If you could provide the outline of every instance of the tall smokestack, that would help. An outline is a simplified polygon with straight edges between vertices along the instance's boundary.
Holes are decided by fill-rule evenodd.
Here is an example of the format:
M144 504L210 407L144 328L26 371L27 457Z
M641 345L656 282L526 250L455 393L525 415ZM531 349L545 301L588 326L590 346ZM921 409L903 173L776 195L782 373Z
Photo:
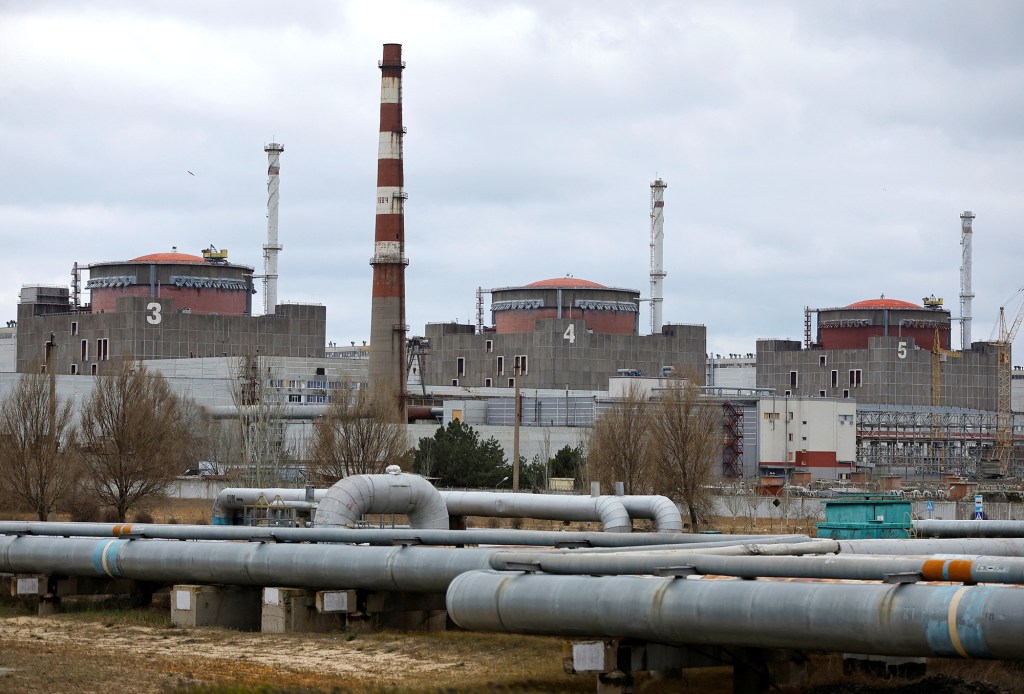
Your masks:
M651 206L650 213L651 227L650 250L650 278L651 330L652 334L659 334L662 329L663 280L666 275L663 265L664 217L664 191L668 184L659 178L650 184L651 190Z
M960 216L962 229L961 242L962 249L960 306L961 318L961 349L967 351L971 346L971 302L974 296L971 286L972 264L972 223L975 216L972 211L964 211Z
M368 373L371 389L386 389L394 393L404 420L406 383L405 366L405 268L409 262L404 255L404 203L407 196L404 192L402 102L402 75L401 44L383 44L383 60L378 64L382 72L374 255L370 263L373 268L370 344Z
M263 280L264 296L264 314L272 314L276 312L278 275L278 254L282 248L278 241L278 219L280 176L280 155L284 150L284 145L273 142L263 148L268 154L269 163L268 167L267 242L263 247L265 263Z

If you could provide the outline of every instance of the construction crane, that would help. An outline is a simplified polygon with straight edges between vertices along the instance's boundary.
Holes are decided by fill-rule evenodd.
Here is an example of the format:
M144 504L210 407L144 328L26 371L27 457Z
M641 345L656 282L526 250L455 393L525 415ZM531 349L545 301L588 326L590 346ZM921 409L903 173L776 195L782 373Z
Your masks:
M995 342L997 349L997 411L995 460L998 464L998 475L1005 477L1008 473L1013 451L1013 443L1011 397L1012 344L1024 318L1024 301L1017 307L1011 325L1007 328L1005 306L1000 307L998 324L999 338ZM1024 294L1024 287L1013 296L1010 302Z

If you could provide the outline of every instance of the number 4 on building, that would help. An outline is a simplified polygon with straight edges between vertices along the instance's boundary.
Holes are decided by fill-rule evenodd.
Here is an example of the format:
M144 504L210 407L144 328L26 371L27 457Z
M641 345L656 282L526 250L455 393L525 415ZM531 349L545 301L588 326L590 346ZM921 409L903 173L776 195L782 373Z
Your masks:
M575 331L574 324L570 323L563 334L563 338L569 342L569 344L575 344Z

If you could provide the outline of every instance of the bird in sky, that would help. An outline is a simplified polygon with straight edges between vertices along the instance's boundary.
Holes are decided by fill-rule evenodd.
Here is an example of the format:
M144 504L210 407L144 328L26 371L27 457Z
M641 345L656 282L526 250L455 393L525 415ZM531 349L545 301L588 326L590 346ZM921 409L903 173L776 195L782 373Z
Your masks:
M195 176L195 175L192 171L188 170L187 173L193 176Z

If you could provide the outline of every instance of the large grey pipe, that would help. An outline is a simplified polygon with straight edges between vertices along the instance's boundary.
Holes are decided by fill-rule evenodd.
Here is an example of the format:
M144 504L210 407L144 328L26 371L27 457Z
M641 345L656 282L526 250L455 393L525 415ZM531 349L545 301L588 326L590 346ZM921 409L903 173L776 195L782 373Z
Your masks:
M506 550L491 556L491 568L498 570L521 570L525 567L551 574L586 575L661 575L687 572L747 578L779 577L884 581L951 581L973 583L1024 584L1024 559L992 556L930 557L866 556L732 556L720 554L702 554L700 548L684 550L664 550L656 552L602 553L519 551Z
M394 470L382 475L353 475L342 479L329 488L320 501L314 523L315 527L354 527L365 513L393 513L407 515L412 528L449 529L449 512L444 500L434 486L422 476L399 472L397 466L392 466Z
M456 624L469 630L584 637L634 638L659 643L819 650L902 656L928 656L1024 660L1024 641L1019 634L1024 619L1024 588L1001 586L962 586L813 583L779 581L699 580L641 577L562 576L474 571L455 577L447 592L447 611Z
M619 495L615 497L620 500L631 518L640 518L654 520L656 532L681 532L683 528L682 518L679 509L673 501L667 497L659 495Z
M357 588L419 592L443 592L452 578L465 571L487 567L493 548L378 547L365 546L145 540L32 537L0 537L0 572L122 578L161 583L194 583L263 586L289 586L316 589L344 589Z
M191 540L272 540L276 542L319 542L380 544L471 545L489 544L558 547L595 547L618 548L653 546L698 546L703 548L748 543L809 543L806 536L772 536L636 533L628 534L593 532L543 531L496 529L449 530L394 528L301 528L213 525L122 524L50 522L0 521L0 534L48 537L86 537ZM835 552L837 546L833 540L823 552Z
M978 538L1024 538L1024 521L1004 520L969 520L965 521L947 520L928 520L913 520L913 528L920 537L943 538L961 538L965 537Z
M668 497L653 495L603 497L586 497L560 495L478 492L439 492L445 500L456 505L448 510L450 515L471 515L487 517L511 517L602 522L606 530L619 531L629 527L622 517L652 519L658 532L682 532L682 520L678 508ZM262 495L269 501L277 497L289 502L306 500L305 490L273 488L263 489L227 488L219 493L215 502L213 516L214 524L228 523L229 511L253 504ZM321 501L327 495L328 489L317 489L313 491L315 501ZM363 491L346 495L361 498ZM385 513L396 512L389 509Z
M1011 557L1024 557L1024 539L938 538L940 539L884 539L838 540L838 551L843 554L912 555L956 554L961 555L991 555Z
M631 532L631 520L621 500L624 497L610 496L581 496L514 493L476 492L465 491L461 492L449 491L441 493L450 515L458 516L506 517L574 521L600 521L605 532Z

